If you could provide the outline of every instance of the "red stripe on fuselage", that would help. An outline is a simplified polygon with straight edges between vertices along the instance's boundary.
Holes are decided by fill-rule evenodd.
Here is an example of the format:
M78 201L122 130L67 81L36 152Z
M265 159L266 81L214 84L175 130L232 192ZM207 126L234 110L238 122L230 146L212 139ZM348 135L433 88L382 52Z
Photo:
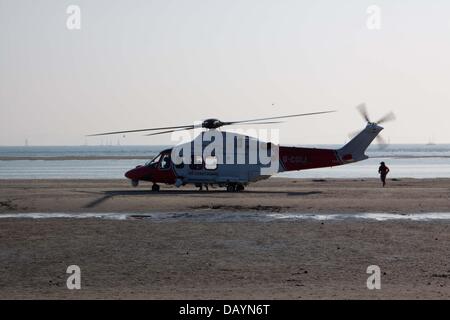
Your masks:
M343 164L341 160L339 159L335 150L327 149L305 148L287 147L279 146L279 155L280 161L284 170L283 171L301 170L308 169L324 167L328 167L335 166Z

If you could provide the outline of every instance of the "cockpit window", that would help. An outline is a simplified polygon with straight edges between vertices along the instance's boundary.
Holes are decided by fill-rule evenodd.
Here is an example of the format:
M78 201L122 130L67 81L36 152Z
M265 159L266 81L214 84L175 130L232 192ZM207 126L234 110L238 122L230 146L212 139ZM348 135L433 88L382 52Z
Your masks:
M160 166L161 169L166 169L170 167L170 154L164 154L161 159Z
M149 166L150 166L158 163L161 157L161 154L157 155L156 157L149 161L144 165Z

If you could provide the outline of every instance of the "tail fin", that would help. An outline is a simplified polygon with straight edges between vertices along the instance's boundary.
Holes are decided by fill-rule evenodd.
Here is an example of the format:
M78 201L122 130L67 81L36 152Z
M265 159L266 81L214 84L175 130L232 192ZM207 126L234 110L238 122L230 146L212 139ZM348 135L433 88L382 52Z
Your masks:
M374 123L369 123L364 130L363 130L358 134L350 141L340 149L338 150L338 154L343 162L355 162L367 159L369 157L364 153L371 143L381 131L384 128Z

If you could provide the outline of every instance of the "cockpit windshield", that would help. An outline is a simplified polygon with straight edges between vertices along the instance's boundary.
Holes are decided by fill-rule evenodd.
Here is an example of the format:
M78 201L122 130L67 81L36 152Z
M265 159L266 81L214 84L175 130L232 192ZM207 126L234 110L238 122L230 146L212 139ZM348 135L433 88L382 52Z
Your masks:
M151 160L146 163L145 166L150 166L156 164L160 161L161 155L162 154L159 154Z

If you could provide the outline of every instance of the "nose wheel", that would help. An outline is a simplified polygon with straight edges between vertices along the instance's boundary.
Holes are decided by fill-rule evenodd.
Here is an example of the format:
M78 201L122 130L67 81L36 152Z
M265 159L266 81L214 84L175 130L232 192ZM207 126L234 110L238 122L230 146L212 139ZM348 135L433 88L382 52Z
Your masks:
M159 192L160 190L160 186L157 184L153 184L152 187L152 191L155 192Z

